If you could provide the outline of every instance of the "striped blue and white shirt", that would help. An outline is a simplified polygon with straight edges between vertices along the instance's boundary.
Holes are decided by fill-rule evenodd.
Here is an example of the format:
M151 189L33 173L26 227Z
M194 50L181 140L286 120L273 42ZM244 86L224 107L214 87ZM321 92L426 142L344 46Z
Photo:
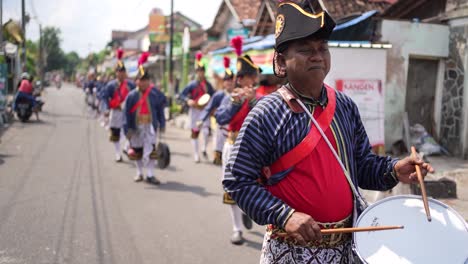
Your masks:
M306 113L293 113L277 91L276 92L263 98L250 112L243 125L234 147L225 171L225 177L223 181L224 188L247 215L260 225L272 224L283 228L288 218L294 209L270 193L256 181L261 177L261 168L270 165L301 142L310 130L310 120ZM370 144L356 105L349 97L340 92L336 92L336 110L331 126L338 148L338 153L351 176L354 185L364 189L385 191L392 188L399 182L392 173L397 160L389 157L381 157L372 153ZM288 171L271 176L276 180L280 180L288 175Z

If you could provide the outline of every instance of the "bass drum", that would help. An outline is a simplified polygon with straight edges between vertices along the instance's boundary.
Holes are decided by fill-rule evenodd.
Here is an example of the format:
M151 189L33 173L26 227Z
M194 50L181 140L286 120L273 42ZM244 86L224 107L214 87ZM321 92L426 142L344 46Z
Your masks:
M157 161L159 169L164 169L168 167L170 163L170 150L167 144L165 143L160 142L157 147L158 161Z
M363 263L375 264L407 264L411 263L438 264L446 263L455 264L468 264L468 226L464 219L453 209L441 202L433 199L428 199L432 221L427 220L421 196L406 195L391 197L381 200L370 206L361 214L356 223L356 227L395 225L403 225L405 229L370 232L357 232L353 234L354 246L355 251Z

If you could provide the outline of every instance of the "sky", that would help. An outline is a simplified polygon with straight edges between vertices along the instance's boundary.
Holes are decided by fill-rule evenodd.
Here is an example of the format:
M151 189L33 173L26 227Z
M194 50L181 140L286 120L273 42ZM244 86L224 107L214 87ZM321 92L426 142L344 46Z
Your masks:
M62 33L62 48L65 52L76 51L82 58L91 52L101 51L111 39L111 30L124 30L135 31L142 28L148 24L150 11L156 7L162 9L165 14L170 14L170 0L45 0L24 0L26 5L26 13L38 17L30 22L25 30L27 39L37 40L39 36L39 21L43 26L55 26L60 28ZM202 25L205 30L211 26L222 0L174 0L174 12L178 11ZM11 18L19 21L21 17L21 0L3 0L3 24Z

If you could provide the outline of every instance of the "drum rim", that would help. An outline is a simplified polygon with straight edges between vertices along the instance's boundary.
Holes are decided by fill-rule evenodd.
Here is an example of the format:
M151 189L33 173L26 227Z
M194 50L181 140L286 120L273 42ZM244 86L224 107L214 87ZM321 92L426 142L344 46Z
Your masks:
M206 93L200 97L197 102L198 105L206 105L209 101L211 97L209 94ZM204 100L206 100L206 102L202 104L198 103L204 98L209 98Z
M367 211L376 206L387 201L401 199L406 199L408 198L422 200L421 196L415 195L397 195L393 196L387 197L376 202L368 206L360 215L356 220L356 224L359 223ZM448 205L438 200L428 197L428 202L432 202L437 204L453 212L457 217L463 221L467 232L468 232L468 224L464 218L454 209ZM357 233L353 234L353 239L356 234Z
M360 222L367 211L368 211L372 208L380 204L390 200L404 199L411 198L422 199L422 197L417 195L397 195L393 196L387 197L376 202L368 206L360 215L354 224L355 225ZM463 221L466 230L468 233L468 224L466 220L454 209L448 205L442 202L435 199L431 198L428 197L428 202L430 201L435 203L453 212L457 217ZM357 233L353 233L352 240L352 249L355 254L363 263L367 263L363 257L361 255L358 250L357 246L355 242Z

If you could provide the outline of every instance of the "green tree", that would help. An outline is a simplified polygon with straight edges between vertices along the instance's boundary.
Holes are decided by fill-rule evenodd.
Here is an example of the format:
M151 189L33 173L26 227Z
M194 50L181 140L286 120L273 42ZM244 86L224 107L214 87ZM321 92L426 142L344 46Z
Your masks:
M26 44L26 68L27 72L34 76L36 76L38 72L38 64L39 52L38 43L27 39Z
M60 47L61 41L60 37L61 33L60 29L55 27L45 27L42 34L44 58L45 58L45 67L46 71L49 71L61 69L66 65L66 57L63 51Z
M79 56L76 52L70 52L65 55L65 59L64 72L67 77L71 78L77 70L78 67L81 61L81 60Z

